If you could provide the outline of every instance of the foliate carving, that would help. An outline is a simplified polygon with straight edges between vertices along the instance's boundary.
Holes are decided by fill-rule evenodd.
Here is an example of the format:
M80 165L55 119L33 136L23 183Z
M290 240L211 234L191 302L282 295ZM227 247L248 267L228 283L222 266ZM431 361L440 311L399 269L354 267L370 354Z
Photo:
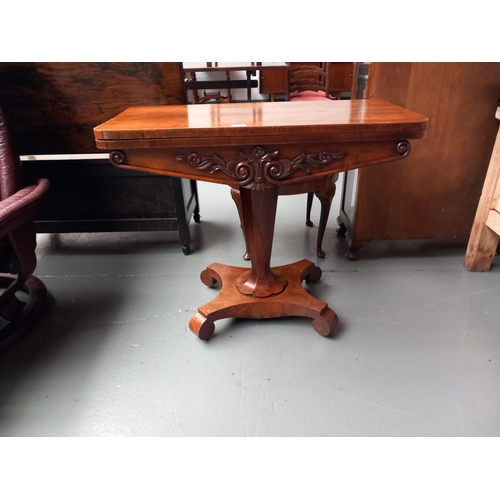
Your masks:
M193 153L187 156L181 155L176 156L177 161L184 161L197 170L206 170L210 173L221 172L236 180L240 186L258 190L269 188L291 177L296 171L301 170L308 174L312 174L312 169L328 165L336 160L344 159L345 153L341 152L332 153L324 152L314 155L308 155L304 153L292 160L278 158L278 151L268 153L262 146L256 146L249 155L240 151L240 160L231 160L227 162L215 154L212 158L202 157L198 153Z
M407 141L402 141L397 144L396 149L398 154L402 156L406 156L410 153L411 149L411 144Z

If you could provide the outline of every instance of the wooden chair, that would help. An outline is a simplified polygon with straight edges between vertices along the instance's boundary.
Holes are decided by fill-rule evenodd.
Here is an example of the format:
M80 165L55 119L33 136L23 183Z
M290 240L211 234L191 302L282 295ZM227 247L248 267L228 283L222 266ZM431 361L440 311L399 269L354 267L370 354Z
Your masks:
M227 89L227 95L223 96L220 91L212 92L203 91L203 95L200 97L198 90L194 89L191 90L192 94L192 104L202 104L212 100L214 100L220 103L232 103L232 98L231 89L229 86ZM196 72L189 72L189 79L184 83L191 82L196 82ZM226 71L225 74L226 82L231 80L229 71Z
M314 65L305 65L293 66L289 68L288 73L287 89L286 100L296 100L305 101L329 99L329 79L330 63L324 62L318 66Z
M32 218L46 199L50 182L46 179L39 179L36 184L22 188L21 183L21 165L18 156L14 152L7 127L4 112L0 108L0 285L3 289L0 298L0 316L4 319L0 334L0 350L8 346L28 330L40 316L46 296L46 289L43 283L33 275L37 261L35 252L36 244L36 235ZM28 301L24 302L15 295L20 291L28 292Z
M323 259L326 255L321 246L331 205L332 200L334 196L336 188L336 182L340 174L337 173L325 178L311 180L308 184L309 192L316 194L322 205L317 241L317 256ZM237 207L240 219L240 223L243 230L243 219L241 199L239 189L231 188L231 195ZM279 195L291 195L298 194L297 189L294 185L279 185ZM248 251L248 244L245 240L246 250L243 259L249 261L251 257ZM310 215L310 207L308 203L308 212ZM310 224L306 223L309 226L313 226L308 217ZM246 231L243 231L245 236Z
M286 99L292 101L311 101L331 99L329 92L329 84L330 62L322 62L319 66L302 64L297 66L293 66L289 68L288 73L287 90ZM314 194L320 200L321 206L320 220L318 228L317 249L317 256L323 259L326 255L322 248L322 243L327 223L332 202L336 189L335 183L339 177L337 176L324 178L321 188L313 192L309 192L307 196L306 219L306 224L309 228L314 226L310 218Z
M309 101L331 99L329 92L329 84L330 62L324 62L317 65L300 64L289 67L288 71L286 99L292 101ZM321 205L320 220L318 228L316 251L319 258L323 258L327 255L322 248L323 239L330 212L332 201L336 191L336 182L338 178L338 174L322 178L320 184L315 183L307 197L306 216L306 225L312 228L311 213L314 194L320 201ZM241 223L242 223L241 208L241 203L238 190L232 189L231 194L238 208ZM291 190L280 188L279 195L297 194ZM249 261L248 249L243 258ZM336 91L336 97L340 99L340 93ZM356 79L354 73L352 79Z

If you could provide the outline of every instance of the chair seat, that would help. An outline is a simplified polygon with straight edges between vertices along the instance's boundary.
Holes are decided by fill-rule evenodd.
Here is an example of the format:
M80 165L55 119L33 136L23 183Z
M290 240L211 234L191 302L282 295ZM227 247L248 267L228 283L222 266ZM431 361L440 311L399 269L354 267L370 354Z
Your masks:
M312 101L325 100L329 100L324 91L304 91L290 95L290 100L297 101Z

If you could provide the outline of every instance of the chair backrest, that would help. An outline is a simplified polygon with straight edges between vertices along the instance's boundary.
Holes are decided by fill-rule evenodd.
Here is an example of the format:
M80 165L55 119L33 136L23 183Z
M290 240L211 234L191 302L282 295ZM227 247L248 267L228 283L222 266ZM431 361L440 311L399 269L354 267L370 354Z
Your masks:
M319 66L315 65L301 64L302 65L291 66L288 71L287 94L287 101L295 94L306 91L323 92L325 93L325 97L328 97L329 63L327 62L322 62Z
M15 153L8 128L4 111L0 106L0 199L4 200L18 191L20 187L21 167L19 156Z

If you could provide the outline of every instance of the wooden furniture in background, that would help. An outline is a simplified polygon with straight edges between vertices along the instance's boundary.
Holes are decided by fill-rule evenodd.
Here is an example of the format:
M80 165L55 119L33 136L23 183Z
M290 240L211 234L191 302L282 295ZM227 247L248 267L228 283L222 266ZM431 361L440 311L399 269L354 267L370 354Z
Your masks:
M186 90L191 90L192 97L191 102L193 104L202 104L212 100L222 103L228 103L232 102L231 83L230 71L225 71L225 85L228 85L226 96L223 96L220 91L212 92L203 91L201 98L196 87L198 83L196 76L196 72L190 70L189 74L189 78L185 80ZM202 85L206 85L203 82Z
M313 227L313 223L311 219L311 212L314 196L316 196L320 202L321 207L320 212L320 220L318 226L318 231L316 248L317 256L320 258L325 258L326 254L322 247L325 232L332 204L336 191L336 185L339 175L335 174L334 176L328 177L324 177L322 185L319 188L312 192L307 192L306 217L306 225L309 227Z
M335 73L331 76L336 79L330 85L330 66L338 63L321 62L312 64L300 63L292 63L288 71L286 100L296 101L301 100L309 101L314 100L331 99L331 89L335 89L335 98L340 99L341 90L345 84L345 64L339 63L341 67L335 67ZM338 175L324 178L324 182L320 189L307 193L306 218L306 225L311 228L313 224L310 218L314 195L320 200L321 206L320 219L318 227L317 246L317 256L321 259L327 255L322 248L323 239L329 216L331 206L336 190L335 184L338 179ZM354 81L355 69L350 76L349 85ZM351 90L351 98L355 91Z
M192 104L203 104L212 100L229 104L232 100L231 88L236 81L229 82L230 78L228 69L232 71L245 69L247 73L247 97L250 101L251 76L256 72L247 68L275 68L288 69L287 65L283 68L283 63L250 63L252 66L238 65L231 63L206 63L206 67L200 66L195 63L184 63L184 71L189 70L189 77L186 81L187 89L192 91ZM322 98L327 99L326 94L328 87L329 63L321 63L321 65L294 65L287 73L287 101L292 93L292 100L300 100L302 96L293 94L300 92L303 96L310 91L315 94L323 92ZM326 255L322 248L323 239L333 198L336 188L335 183L338 178L338 174L324 178L323 184L313 193L308 193L306 215L306 225L312 228L313 224L310 217L314 193L321 202L321 210L317 241L317 256L323 259ZM224 72L226 76L227 90L227 96L222 96L220 91L216 92L209 92L203 91L203 96L199 97L196 81L196 71ZM238 190L232 189L231 195L237 207L242 227L243 227L241 200ZM295 194L285 187L284 185L279 194ZM250 260L247 241L243 259ZM208 84L214 88L221 85L221 81L213 81ZM208 82L200 82L201 86L206 86ZM305 99L311 99L308 94Z
M357 62L344 62L340 63L330 63L329 72L329 94L337 99L340 99L343 92L349 92L351 100L355 98L356 78L357 78L358 64Z
M329 93L329 62L324 62L317 65L313 65L303 64L290 66L288 73L286 100L305 100L326 99L330 98Z
M323 177L314 184L310 186L314 191L308 192L306 212L306 225L309 227L314 227L310 217L311 213L313 195L316 195L321 204L320 223L319 221L316 250L318 258L324 258L326 255L322 248L322 244L332 202L336 189L336 182L340 174L336 173L335 174ZM244 229L244 223L240 192L238 189L232 188L231 193L232 199L236 204L245 240L245 252L243 256L243 260L250 260L249 245L246 236L247 232ZM298 189L294 186L285 184L286 185L279 185L279 196L288 195L303 194L303 186Z
M407 158L397 167L380 165L370 169L349 172L345 175L340 212L341 233L347 231L350 258L355 258L359 249L372 240L451 238L469 238L494 141L498 128L494 115L500 90L500 63L372 63L369 68L368 83L368 98L383 98L397 105L408 108L429 117L429 127L426 140L416 144L411 156Z
M68 232L177 230L179 234L184 253L190 253L189 220L193 214L199 221L196 182L177 178L160 177L142 173L117 171L109 162L106 155L96 148L93 133L93 127L133 105L151 105L184 104L185 100L181 63L0 63L0 98L10 119L12 133L23 159L24 182L32 182L40 177L50 178L52 187L48 202L35 217L36 232Z
M197 68L195 64L183 63L183 70L189 77L183 81L185 82L186 91L191 91L192 96L191 100L192 104L202 104L209 101L214 100L221 103L230 103L232 100L231 88L234 88L239 87L242 82L238 81L231 84L230 70L224 70L225 82L210 82L209 84L197 82L196 72L209 68L218 68L218 63L207 62L205 67ZM214 92L206 92L205 88L212 88L213 83L222 84L222 88L227 88L227 95L223 96L220 91ZM247 73L247 81L246 81L248 89L252 88L251 76L253 72L249 71ZM203 94L202 98L198 95L198 90L202 84ZM192 69L188 71L185 71L191 67Z
M133 107L94 129L97 147L113 151L110 156L112 163L118 167L225 184L240 191L245 234L251 259L251 269L213 263L201 273L202 282L210 287L219 282L223 288L215 299L200 308L190 322L189 328L204 341L213 335L216 320L229 317L248 318L270 318L288 316L304 316L313 318L313 328L322 335L329 336L339 320L326 303L311 296L302 286L302 281L313 283L321 278L321 269L305 259L290 265L271 268L271 254L278 194L284 185L297 192L313 192L325 177L347 170L403 158L410 153L409 140L424 137L427 125L426 117L380 100L374 100L295 102L267 102L224 105Z
M259 73L259 94L269 94L269 99L273 102L277 95L285 96L287 87L287 69L267 69L269 70L264 70Z
M191 91L192 95L191 102L195 104L203 103L213 99L226 103L232 101L231 89L245 88L247 92L247 100L251 102L251 89L256 88L259 83L251 77L256 75L257 70L261 71L267 69L280 69L286 71L287 67L286 63L275 62L267 63L258 62L240 63L234 62L196 63L184 62L182 65L184 74L187 75L184 80L186 92ZM224 73L226 80L208 80L198 81L195 73L200 73L217 74ZM246 80L232 80L229 73L233 71L246 71ZM204 89L213 90L218 90L218 92L205 92L201 98L197 92ZM228 96L222 96L219 89L228 89Z
M500 238L500 131L499 129L493 150L480 199L474 220L465 258L465 266L468 271L489 271L491 267L493 258L496 252ZM495 116L500 121L500 107L498 107Z
M351 92L352 97L354 94L353 90L356 79L357 63L347 62L331 62L329 65L329 94L337 99L340 99L342 92ZM263 69L259 74L259 92L262 94L269 94L271 102L275 100L276 95L286 96L287 88L287 70L276 68L274 69ZM288 62L290 68L296 66L305 64L318 66L323 63L317 62Z

